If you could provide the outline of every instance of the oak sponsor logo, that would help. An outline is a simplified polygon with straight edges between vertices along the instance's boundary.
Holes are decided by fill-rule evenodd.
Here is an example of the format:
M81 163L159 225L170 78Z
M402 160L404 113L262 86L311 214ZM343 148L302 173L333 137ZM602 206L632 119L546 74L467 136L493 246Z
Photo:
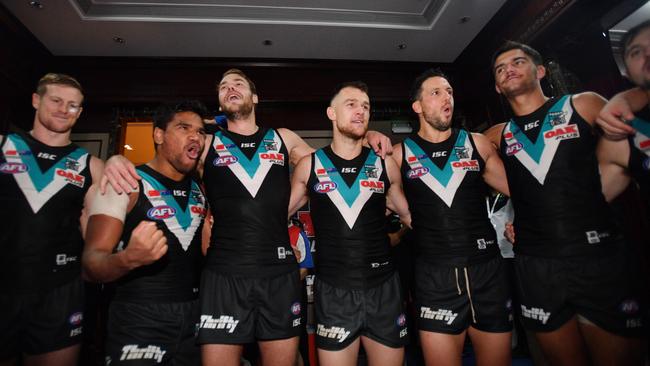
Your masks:
M462 161L457 161L451 162L452 169L455 171L479 171L480 169L479 163L478 160L460 160Z
M580 134L577 125L573 124L574 125L567 125L562 127L558 126L544 133L544 138L548 140L556 140L560 141L563 140L579 138Z
M57 175L63 177L67 183L69 183L81 188L84 186L85 181L85 177L81 175L74 173L76 172L60 169L56 169L55 172Z
M284 166L285 161L284 158L284 154L275 152L276 153L270 152L266 152L264 153L260 153L259 156L260 160L269 162L276 165Z

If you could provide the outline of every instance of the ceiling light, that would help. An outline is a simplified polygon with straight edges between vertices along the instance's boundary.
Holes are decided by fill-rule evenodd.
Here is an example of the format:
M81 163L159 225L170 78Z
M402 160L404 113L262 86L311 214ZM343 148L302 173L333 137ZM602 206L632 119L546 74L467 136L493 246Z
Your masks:
M115 36L111 39L116 43L121 44L125 44L126 42L127 41L123 38L118 36Z
M37 1L30 1L29 4L32 7L36 9L41 9L43 8L43 4L41 2Z
M272 40L266 39L268 40L265 40L261 43L266 46L271 46L273 44Z
M397 47L399 50L403 50L407 48L407 45L404 43L400 43L402 44L398 44Z
M130 145L126 144L124 146L125 149L130 151L134 150Z

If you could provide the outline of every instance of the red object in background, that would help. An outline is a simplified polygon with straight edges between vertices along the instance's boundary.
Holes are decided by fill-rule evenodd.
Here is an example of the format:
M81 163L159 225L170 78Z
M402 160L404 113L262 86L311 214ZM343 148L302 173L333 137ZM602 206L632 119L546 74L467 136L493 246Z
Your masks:
M309 211L298 211L297 215L298 219L302 222L304 231L307 235L309 238L313 238L315 235L313 227L312 219Z

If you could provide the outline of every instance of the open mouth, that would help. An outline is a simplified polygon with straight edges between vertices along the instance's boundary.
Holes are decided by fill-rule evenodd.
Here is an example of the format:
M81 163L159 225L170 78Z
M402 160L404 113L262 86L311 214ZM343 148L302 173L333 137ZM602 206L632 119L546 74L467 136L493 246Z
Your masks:
M239 95L234 93L226 96L226 100L230 102L237 101L237 100L241 100L243 98Z
M187 157L193 160L197 160L199 156L201 151L200 146L198 143L192 143L185 148Z

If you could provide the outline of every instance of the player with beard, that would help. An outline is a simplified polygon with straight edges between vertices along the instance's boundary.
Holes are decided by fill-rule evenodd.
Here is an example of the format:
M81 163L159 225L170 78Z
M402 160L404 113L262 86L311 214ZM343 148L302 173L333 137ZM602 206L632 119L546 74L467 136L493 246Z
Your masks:
M370 114L370 105L366 85L361 82L348 82L337 87L327 110L327 116L332 121L333 137L332 144L305 157L297 164L292 180L289 212L290 216L309 200L315 233L318 240L315 292L316 340L320 365L356 365L359 346L363 344L370 365L403 365L404 347L408 339L405 316L402 307L400 282L390 258L389 243L385 224L385 212L387 207L399 214L401 219L408 225L411 219L407 203L402 191L399 171L392 158L382 159L361 143L367 130Z
M201 229L207 208L199 183L191 177L204 146L204 126L202 118L207 113L200 102L189 101L174 105L161 105L154 114L154 130L153 135L156 151L153 160L136 168L143 178L137 190L126 195L119 195L109 186L106 195L96 194L92 200L83 259L84 272L89 279L99 282L114 282L116 287L115 295L110 305L106 349L107 364L125 364L152 365L159 364L200 365L200 351L196 344L195 332L199 317L198 290L202 256L201 249Z
M546 74L540 54L529 46L510 41L494 53L493 64L496 91L507 98L515 116L508 122L494 126L488 135L499 148L504 162L515 213L515 272L523 326L534 333L546 358L552 365L585 365L591 362L606 365L630 365L643 363L642 340L634 337L644 334L645 303L641 298L640 281L635 280L635 262L630 257L602 193L595 150L597 139L592 126L605 101L601 96L590 92L547 99L541 88L540 81Z
M32 130L27 133L19 132L0 137L0 245L2 251L0 265L0 364L13 364L21 353L25 365L73 365L77 363L82 336L84 301L84 286L81 277L80 262L83 245L82 232L88 217L81 212L87 205L91 185L100 180L103 162L72 142L70 138L71 130L81 115L83 98L82 88L78 81L67 75L50 73L41 78L32 97L32 105L35 110Z
M430 69L416 78L412 91L412 108L418 115L420 128L418 132L394 147L394 157L400 166L406 195L413 218L414 240L418 251L415 270L416 302L420 340L427 365L460 365L466 335L470 337L479 363L489 365L510 365L510 341L512 322L510 294L505 263L500 255L495 232L485 212L485 199L489 186L509 196L503 164L492 144L485 136L462 129L451 128L454 105L453 90L446 76L439 70Z
M609 199L615 198L628 186L631 177L638 183L646 200L650 199L650 111L647 107L650 96L650 21L646 21L629 30L621 40L627 77L638 87L614 97L601 112L600 124L605 131L611 128L609 121L613 120L615 129L617 123L622 125L630 134L622 134L623 139L617 139L618 133L605 133L605 139L601 139L598 151L605 196ZM619 111L626 106L636 111L636 116L627 110L623 112ZM628 122L620 123L621 115Z
M294 365L304 316L298 267L290 245L287 228L287 213L290 189L289 166L313 151L296 133L284 128L275 129L258 126L255 111L258 97L255 85L240 69L230 69L224 73L217 85L220 108L227 118L226 128L217 130L208 136L198 169L203 178L210 207L215 218L201 284L201 316L198 341L201 345L203 362L207 365L239 365L244 344L258 341L263 365ZM129 189L137 176L121 158L116 158L107 170L107 175L116 190ZM390 142L385 136L376 133L367 136L387 152Z

